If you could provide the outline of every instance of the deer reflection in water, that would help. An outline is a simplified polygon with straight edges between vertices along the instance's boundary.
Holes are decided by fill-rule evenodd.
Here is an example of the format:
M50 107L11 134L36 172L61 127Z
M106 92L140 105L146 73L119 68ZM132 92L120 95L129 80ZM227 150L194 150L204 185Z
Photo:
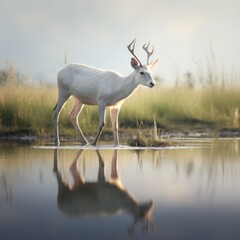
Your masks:
M125 211L133 216L133 223L129 229L129 233L134 233L137 223L143 220L144 224L143 230L147 230L153 229L152 216L153 202L149 201L144 203L140 203L126 190L122 184L118 174L117 164L118 158L118 150L114 150L111 165L111 178L106 181L104 169L105 167L104 161L98 150L96 150L99 165L98 170L98 178L96 182L85 182L77 168L77 163L84 150L80 150L71 165L70 170L73 178L73 182L72 186L65 182L64 181L62 175L59 170L58 161L59 149L55 149L54 156L54 171L56 174L58 185L58 205L61 211L67 215L81 217L92 215L93 216L115 214L121 211Z

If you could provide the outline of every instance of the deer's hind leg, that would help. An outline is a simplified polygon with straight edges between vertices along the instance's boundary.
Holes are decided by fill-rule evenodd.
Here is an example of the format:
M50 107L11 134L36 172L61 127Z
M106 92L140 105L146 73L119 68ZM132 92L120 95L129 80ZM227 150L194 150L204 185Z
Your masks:
M66 102L70 96L71 95L63 90L59 89L58 97L58 101L53 110L54 129L54 138L55 144L57 147L60 143L59 136L59 129L58 124L59 120L59 116Z
M80 139L77 140L83 141L84 144L89 144L87 140L83 134L83 133L78 123L78 117L82 110L84 106L75 96L74 99L75 101L73 107L69 116L71 122L76 132L78 138Z

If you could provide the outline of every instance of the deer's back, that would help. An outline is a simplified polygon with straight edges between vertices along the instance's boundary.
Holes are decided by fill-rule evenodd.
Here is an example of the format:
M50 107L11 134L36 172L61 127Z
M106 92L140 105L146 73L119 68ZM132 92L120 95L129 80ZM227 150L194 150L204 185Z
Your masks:
M69 92L72 95L78 98L82 103L89 104L97 104L98 99L103 96L107 98L112 97L109 95L113 95L115 87L118 83L120 78L121 78L119 74L113 71L108 70L104 70L80 64L70 64L65 67L59 71L58 76L58 86L59 88Z

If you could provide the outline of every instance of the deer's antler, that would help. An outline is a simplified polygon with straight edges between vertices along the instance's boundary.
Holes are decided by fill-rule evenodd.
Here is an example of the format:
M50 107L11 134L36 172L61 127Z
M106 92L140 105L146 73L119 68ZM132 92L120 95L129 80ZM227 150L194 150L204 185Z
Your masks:
M150 42L147 44L145 44L141 47L146 51L147 55L147 65L149 65L149 59L152 54L153 54L154 50L154 44L152 50L150 53L149 48Z
M134 51L136 41L136 37L127 47L130 52L139 63L141 67L142 65L142 64L138 58L135 54Z

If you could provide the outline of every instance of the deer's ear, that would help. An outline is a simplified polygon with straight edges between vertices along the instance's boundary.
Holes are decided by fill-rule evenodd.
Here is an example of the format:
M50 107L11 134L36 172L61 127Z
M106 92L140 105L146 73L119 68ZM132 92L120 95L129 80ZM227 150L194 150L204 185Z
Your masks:
M131 58L131 65L135 70L138 66L138 62L135 58Z
M150 63L149 65L151 70L155 68L158 61L158 59L155 60L151 62Z

